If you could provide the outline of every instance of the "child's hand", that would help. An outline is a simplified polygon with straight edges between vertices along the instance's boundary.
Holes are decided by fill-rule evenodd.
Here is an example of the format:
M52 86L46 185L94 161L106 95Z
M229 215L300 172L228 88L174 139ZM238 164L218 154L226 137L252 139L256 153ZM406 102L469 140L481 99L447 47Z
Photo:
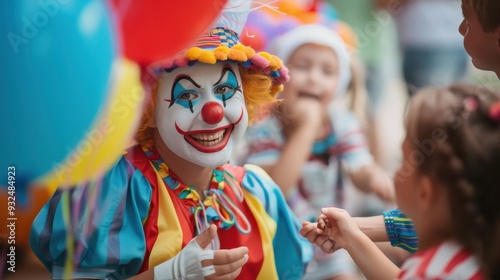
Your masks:
M333 239L331 239L329 235L325 234L319 234L318 231L319 223L312 223L305 221L302 225L300 232L300 234L306 238L311 243L316 245L322 249L326 253L332 253L341 248Z
M322 114L323 110L319 99L309 98L305 97L301 97L296 99L291 102L284 102L284 115L289 123L285 127L290 130L290 132L296 131L299 128L308 126L314 134L318 131L321 126L322 118Z
M344 248L350 244L359 234L363 234L354 220L348 213L346 210L338 208L330 207L332 208L322 208L322 215L319 216L317 225L318 225L317 233L321 235L325 235L329 236L332 241L336 246Z

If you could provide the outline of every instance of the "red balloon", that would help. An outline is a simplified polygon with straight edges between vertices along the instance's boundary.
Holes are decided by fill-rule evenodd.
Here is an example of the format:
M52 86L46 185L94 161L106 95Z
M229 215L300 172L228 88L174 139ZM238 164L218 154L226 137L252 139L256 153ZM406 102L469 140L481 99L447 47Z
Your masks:
M266 51L267 37L266 39L265 35L262 30L258 27L251 26L247 26L246 31L242 32L243 34L240 35L240 40L242 44L252 47L255 51ZM244 33L244 32L248 33L248 35Z
M205 31L221 12L227 0L133 0L109 0L112 8L116 14L120 31L124 56L143 65L172 57L187 47L200 35Z

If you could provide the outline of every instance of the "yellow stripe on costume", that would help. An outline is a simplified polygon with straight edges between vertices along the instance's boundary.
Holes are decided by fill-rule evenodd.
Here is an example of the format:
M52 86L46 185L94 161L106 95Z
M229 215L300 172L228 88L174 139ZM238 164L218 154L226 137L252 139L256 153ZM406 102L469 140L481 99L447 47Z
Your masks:
M273 218L268 215L260 200L245 189L243 189L245 199L250 210L253 214L259 227L260 235L262 239L263 252L264 258L262 267L257 278L258 279L266 280L271 279L278 279L276 268L273 241L277 229L277 225ZM251 170L255 172L269 177L263 170L256 166L252 165L244 165L245 169Z
M178 254L182 248L183 232L180 224L177 218L176 211L167 189L168 188L160 175L153 167L156 173L158 182L158 192L159 198L158 205L159 209L158 218L158 228L159 234L150 254L149 263L149 269L173 257Z

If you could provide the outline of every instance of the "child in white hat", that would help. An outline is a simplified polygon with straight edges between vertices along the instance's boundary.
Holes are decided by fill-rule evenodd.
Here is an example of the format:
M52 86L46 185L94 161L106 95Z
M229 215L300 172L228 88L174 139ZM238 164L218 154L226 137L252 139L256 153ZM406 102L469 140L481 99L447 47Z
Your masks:
M277 38L273 44L273 51L278 53L290 70L290 79L280 96L283 100L276 114L247 130L247 140L249 144L247 162L259 165L264 168L283 191L289 205L300 219L306 221L315 220L318 212L321 208L334 205L343 206L346 181L350 179L355 186L366 192L372 192L385 200L393 200L393 184L386 174L375 164L367 146L366 140L358 120L350 111L332 107L332 101L344 95L351 79L350 59L345 45L338 35L331 30L321 25L310 24L298 27ZM315 261L309 267L306 279L329 279L341 276L354 276L355 268L346 254L342 251L332 255L324 255L319 248L315 256Z

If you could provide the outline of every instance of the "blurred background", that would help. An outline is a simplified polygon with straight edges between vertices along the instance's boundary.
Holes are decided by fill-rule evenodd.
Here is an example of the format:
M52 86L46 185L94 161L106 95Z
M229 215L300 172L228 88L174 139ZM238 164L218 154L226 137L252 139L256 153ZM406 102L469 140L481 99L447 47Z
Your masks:
M173 56L198 36L223 7L211 7L192 13L192 2L182 4L172 1L142 1L149 4L133 6L134 1L68 1L48 0L42 1L3 1L0 5L0 29L4 35L0 46L1 127L3 135L0 145L3 171L12 162L21 162L29 167L17 171L16 182L15 273L8 271L9 238L12 234L7 226L0 226L0 279L50 279L50 275L32 254L27 243L31 222L62 179L66 185L75 185L101 173L120 155L122 149L130 144L143 100L140 68L160 58ZM333 29L341 36L355 60L359 86L357 92L348 94L337 106L346 106L352 109L364 125L370 144L371 153L388 174L393 174L400 163L405 106L409 97L425 86L440 86L455 82L470 83L499 88L500 84L494 74L474 69L464 49L458 27L463 18L459 0L392 1L388 0L282 0L278 1L262 1L250 15L240 40L258 51L268 51L272 39L301 24L320 23ZM396 206L385 204L373 195L365 195L353 188L348 188L347 208L353 216L374 215ZM192 30L184 39L174 42L156 35L170 28ZM9 189L7 185L0 189L0 221L8 221ZM97 149L83 153L82 137L88 142L100 138ZM72 175L62 175L77 155L80 171ZM167 22L172 26L157 25L164 20L166 10L180 17ZM162 45L150 38L132 35L152 32ZM148 49L137 52L142 46L165 46L162 50ZM108 151L105 155L93 154L98 149ZM197 20L201 21L196 29L189 25ZM106 127L99 126L103 120L110 121ZM136 22L122 20L132 15ZM47 159L37 163L38 158Z

